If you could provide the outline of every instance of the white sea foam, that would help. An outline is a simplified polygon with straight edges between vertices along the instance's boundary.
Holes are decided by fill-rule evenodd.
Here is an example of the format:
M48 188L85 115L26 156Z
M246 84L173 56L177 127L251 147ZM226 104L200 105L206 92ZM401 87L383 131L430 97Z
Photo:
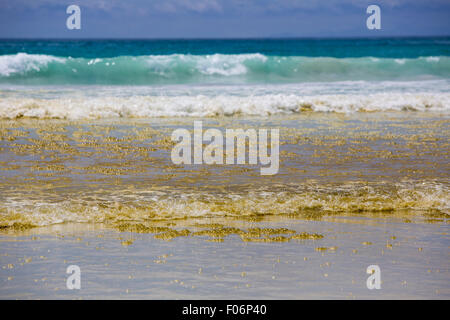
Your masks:
M66 59L47 55L33 54L19 53L14 55L4 55L0 56L0 76L9 76L15 74L22 74L31 71L39 71L49 63L54 61L64 63Z
M0 100L0 118L18 118L22 117L72 119L128 118L165 117L206 117L239 115L266 116L281 114L291 114L309 111L318 112L335 112L342 113L384 111L428 111L449 113L450 109L450 93L380 93L368 95L348 94L319 95L267 94L252 96L240 96L220 95L212 96L200 95L190 96L186 95L174 96L140 96L120 97L114 96L92 97L78 97L51 99L6 97Z
M429 56L431 57L427 57L426 60L428 62L439 62L440 60L440 58L439 57Z

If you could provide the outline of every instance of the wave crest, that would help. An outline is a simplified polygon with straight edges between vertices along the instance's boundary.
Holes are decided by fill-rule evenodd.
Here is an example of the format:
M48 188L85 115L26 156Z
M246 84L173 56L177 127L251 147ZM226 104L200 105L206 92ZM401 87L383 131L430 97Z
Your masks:
M433 182L409 182L407 183L386 183L373 186L361 183L349 183L341 186L331 185L313 185L283 186L286 191L268 190L253 190L248 192L224 194L192 193L192 191L162 190L134 190L132 194L127 190L113 192L106 196L102 191L97 201L95 191L88 196L84 193L75 195L69 200L50 202L14 196L5 199L0 206L0 229L14 228L14 225L43 226L68 222L111 223L127 221L139 222L150 221L172 221L201 218L223 217L232 217L239 218L269 216L297 216L305 218L318 218L328 215L386 214L390 216L400 215L405 212L422 213L424 217L431 216L448 219L450 198L447 185Z
M32 73L36 74L42 71L47 68L48 64L52 62L57 63L65 63L66 59L47 55L33 54L19 53L15 55L6 55L0 56L0 78L21 75L25 76Z
M19 53L14 55L0 55L0 82L14 84L107 84L142 85L165 84L214 83L287 83L321 81L388 80L439 79L450 77L450 57L424 57L409 59L375 58L371 57L355 58L310 57L296 56L268 56L257 53L253 54L228 54L197 55L183 54L136 56L122 56L111 58L88 59Z

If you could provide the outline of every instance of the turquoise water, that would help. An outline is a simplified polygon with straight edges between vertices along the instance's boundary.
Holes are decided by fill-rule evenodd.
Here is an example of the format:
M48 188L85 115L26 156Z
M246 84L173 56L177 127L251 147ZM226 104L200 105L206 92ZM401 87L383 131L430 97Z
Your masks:
M269 115L299 113L306 108L311 111L348 113L362 111L430 111L447 113L450 109L450 38L343 39L237 40L13 40L0 40L0 119L23 117L77 119L123 117L197 117L229 115Z
M132 40L63 41L37 40L0 40L0 84L35 85L86 84L115 85L219 84L265 84L344 81L378 81L437 80L450 78L450 38L410 38L406 39L354 39L328 40L324 39L294 40Z
M13 54L24 52L31 54L43 54L64 57L70 56L76 58L99 58L123 56L161 55L180 54L206 55L215 53L226 54L259 53L270 56L286 56L331 57L339 58L360 57L399 58L415 58L423 56L450 56L450 37L432 37L428 38L394 38L372 39L264 39L258 40L254 39L242 40L81 40L77 41L71 40L0 40L0 55Z

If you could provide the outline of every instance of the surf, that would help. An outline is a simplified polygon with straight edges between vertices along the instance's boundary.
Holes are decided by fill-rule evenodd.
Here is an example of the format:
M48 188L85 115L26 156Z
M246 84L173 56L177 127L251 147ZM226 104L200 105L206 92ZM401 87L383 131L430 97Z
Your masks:
M94 84L105 85L157 85L180 84L272 84L338 81L388 81L446 79L450 78L450 56L433 56L413 58L382 58L370 57L348 58L293 56L270 56L259 53L245 54L218 54L203 55L181 54L130 56L121 56L106 58L82 58L64 57L41 54L21 53L0 56L0 83L5 84L32 85L90 85Z

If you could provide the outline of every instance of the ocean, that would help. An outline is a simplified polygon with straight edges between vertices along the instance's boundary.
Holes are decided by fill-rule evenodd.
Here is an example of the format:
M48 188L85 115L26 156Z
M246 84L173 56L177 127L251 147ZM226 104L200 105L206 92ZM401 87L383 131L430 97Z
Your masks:
M1 40L0 45L0 95L2 99L0 118L13 118L21 116L71 119L119 117L203 116L242 114L255 115L290 114L299 112L303 106L310 106L313 111L326 112L342 112L396 110L428 110L445 111L449 104L450 62L449 38L409 38L404 39L282 40L107 40L77 41Z
M354 293L363 298L371 297L365 286L365 267L378 262L386 278L384 298L449 297L448 251L450 202L449 160L450 114L450 37L433 38L187 40L0 40L0 236L5 287L0 288L1 297L68 297L68 292L56 291L59 282L32 281L46 270L40 262L48 255L53 267L74 263L90 271L92 285L84 291L89 297L118 297L129 287L135 298L156 297L161 290L169 297L221 298L233 296L246 298L301 297L343 298ZM279 171L274 175L261 177L259 164L174 164L171 157L173 131L180 128L192 132L194 121L202 121L204 129L279 129ZM153 279L156 274L164 280L153 282L156 292L129 279ZM36 255L31 264L37 267L25 273L19 266L28 255ZM104 287L95 281L108 282L111 274L116 274L117 288Z

